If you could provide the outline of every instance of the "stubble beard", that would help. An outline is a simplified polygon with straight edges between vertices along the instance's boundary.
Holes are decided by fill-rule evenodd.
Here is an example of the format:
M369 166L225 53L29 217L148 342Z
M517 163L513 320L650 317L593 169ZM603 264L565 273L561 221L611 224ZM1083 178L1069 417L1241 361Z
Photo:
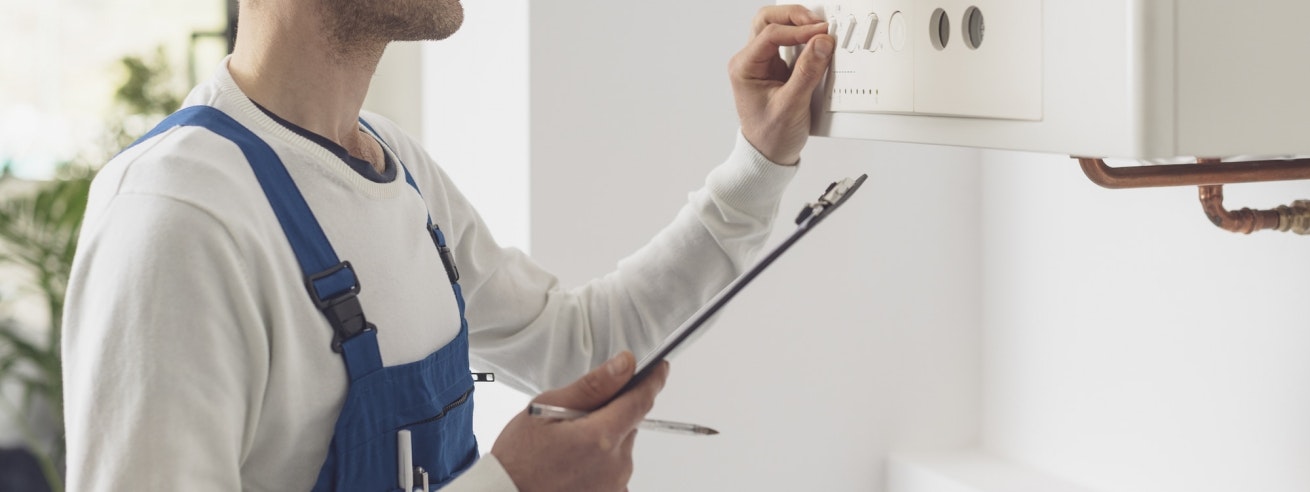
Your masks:
M441 40L453 35L462 24L464 13L459 0L321 0L327 32L340 53L348 57L359 50L379 50L391 41Z

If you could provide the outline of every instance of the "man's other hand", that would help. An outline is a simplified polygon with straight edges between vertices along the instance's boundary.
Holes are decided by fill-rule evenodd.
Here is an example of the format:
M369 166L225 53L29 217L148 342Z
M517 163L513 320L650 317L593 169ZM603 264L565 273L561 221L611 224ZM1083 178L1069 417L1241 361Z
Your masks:
M507 425L490 451L499 461L521 492L588 491L617 492L625 490L633 469L632 452L638 425L653 406L655 397L662 389L668 374L668 364L664 361L647 379L606 406L600 407L633 377L635 359L631 353L623 352L568 386L543 393L532 401L567 408L592 411L588 416L570 421L546 419L529 416L526 410L520 413Z
M828 69L836 41L827 34L828 24L801 5L768 6L760 10L753 22L752 36L746 47L731 59L729 71L743 134L750 143L772 162L785 165L795 165L809 135L811 95ZM790 69L779 54L779 47L806 46Z

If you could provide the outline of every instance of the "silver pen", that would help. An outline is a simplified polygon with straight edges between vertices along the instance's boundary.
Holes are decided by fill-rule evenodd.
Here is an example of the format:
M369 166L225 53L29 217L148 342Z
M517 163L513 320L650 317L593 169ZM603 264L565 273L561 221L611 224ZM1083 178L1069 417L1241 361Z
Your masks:
M639 428L643 429L690 435L714 435L719 434L718 430L694 424L651 419L645 419L639 423ZM564 420L572 420L587 416L589 412L536 403L532 403L529 407L529 414L534 417Z

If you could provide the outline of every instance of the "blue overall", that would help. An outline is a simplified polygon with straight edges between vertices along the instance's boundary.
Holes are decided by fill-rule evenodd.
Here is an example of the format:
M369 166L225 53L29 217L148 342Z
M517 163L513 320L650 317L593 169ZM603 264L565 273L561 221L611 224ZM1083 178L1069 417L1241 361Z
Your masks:
M428 218L427 228L442 259L459 308L462 327L454 340L422 360L393 367L383 367L376 336L376 328L365 320L357 295L361 287L350 264L340 260L279 157L266 143L231 117L210 106L191 106L172 114L138 142L177 126L201 126L237 144L255 174L299 262L311 300L327 318L335 333L331 349L342 354L350 385L324 462L313 491L383 492L401 490L398 474L397 430L411 430L414 466L423 468L437 489L453 479L479 459L476 441L472 431L473 385L468 359L468 324L464 316L465 306L455 266L442 231ZM408 170L399 161L407 182L422 195Z

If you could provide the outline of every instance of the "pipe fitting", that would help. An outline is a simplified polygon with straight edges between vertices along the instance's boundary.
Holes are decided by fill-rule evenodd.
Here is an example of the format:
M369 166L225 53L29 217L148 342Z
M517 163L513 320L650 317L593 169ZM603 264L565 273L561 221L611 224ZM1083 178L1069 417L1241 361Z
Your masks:
M1285 232L1293 232L1300 235L1310 235L1310 200L1296 200L1290 206L1283 205L1276 208L1279 218L1279 223L1277 230Z
M1199 197L1205 213L1211 222L1216 226L1228 231L1243 234L1250 234L1259 230L1277 229L1281 226L1283 214L1276 210L1255 210L1248 208L1244 208L1237 210L1228 210L1223 204L1224 199L1222 185L1199 186Z

